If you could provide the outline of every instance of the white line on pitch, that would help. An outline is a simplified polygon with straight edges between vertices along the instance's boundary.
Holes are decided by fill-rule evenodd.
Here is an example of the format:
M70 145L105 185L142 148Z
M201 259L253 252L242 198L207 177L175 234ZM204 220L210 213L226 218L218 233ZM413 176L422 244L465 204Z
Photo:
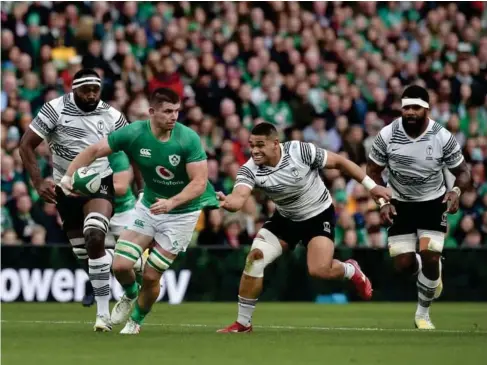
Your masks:
M479 334L487 334L487 330L456 330L440 329L429 331L420 331L416 329L394 328L358 327L360 328L350 327L330 327L308 326L292 326L270 325L262 326L264 325L254 325L254 328L267 329L301 330L322 331L355 331L384 332L412 332L419 333L423 332L432 333L449 333L468 334L472 333ZM94 322L86 321L47 321L25 320L1 320L0 323L39 324L91 324ZM182 323L178 324L172 323L147 323L143 326L178 327L188 327L211 328L219 328L219 325L197 324L186 324Z

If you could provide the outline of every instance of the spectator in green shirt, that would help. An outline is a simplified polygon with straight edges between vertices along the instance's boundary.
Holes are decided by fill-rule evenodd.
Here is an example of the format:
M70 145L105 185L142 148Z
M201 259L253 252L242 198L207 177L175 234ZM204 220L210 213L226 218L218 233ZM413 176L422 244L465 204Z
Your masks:
M284 129L292 125L293 119L291 109L288 103L282 100L281 101L280 89L277 87L272 87L269 93L269 99L263 102L259 106L259 113L262 118L266 121Z

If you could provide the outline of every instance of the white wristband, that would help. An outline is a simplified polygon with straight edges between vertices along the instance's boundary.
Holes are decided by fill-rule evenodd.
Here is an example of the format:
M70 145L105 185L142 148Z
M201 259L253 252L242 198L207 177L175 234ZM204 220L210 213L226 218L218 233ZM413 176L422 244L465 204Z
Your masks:
M369 191L376 187L377 185L373 179L366 175L366 177L362 180L361 184Z
M380 209L384 206L390 204L390 202L388 202L383 198L379 198L378 201L379 205L379 209Z
M458 196L459 198L461 195L461 191L459 187L454 187L451 191L455 192Z

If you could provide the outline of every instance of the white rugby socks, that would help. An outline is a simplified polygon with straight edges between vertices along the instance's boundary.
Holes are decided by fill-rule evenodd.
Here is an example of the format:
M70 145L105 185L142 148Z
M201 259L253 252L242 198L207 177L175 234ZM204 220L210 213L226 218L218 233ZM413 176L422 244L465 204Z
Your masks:
M88 259L89 274L89 278L92 284L95 298L97 305L97 315L110 316L109 308L110 286L110 269L112 264L113 256L107 253L103 257L96 259Z
M437 288L440 282L440 278L435 280L431 280L425 277L421 270L418 275L417 285L418 291L418 303L416 313L416 317L424 317L429 315L429 309L432 302L434 298L436 288Z
M252 299L244 298L239 295L238 298L238 315L237 322L247 327L251 325L252 317L253 311L254 313L256 303L259 299Z
M350 279L352 278L355 273L355 268L352 264L343 262L340 263L343 265L344 271L344 278L349 280Z

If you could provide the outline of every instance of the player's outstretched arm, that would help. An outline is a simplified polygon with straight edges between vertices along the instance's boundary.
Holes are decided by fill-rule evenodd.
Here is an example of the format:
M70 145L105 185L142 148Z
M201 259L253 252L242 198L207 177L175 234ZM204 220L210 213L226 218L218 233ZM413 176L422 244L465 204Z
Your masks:
M54 189L55 185L52 181L43 179L39 168L37 162L36 154L35 150L43 140L39 135L29 128L27 129L20 142L19 150L20 156L36 190L43 199L50 203L55 203L56 195Z
M66 175L68 177L72 177L75 171L82 167L88 166L93 163L96 159L110 155L113 152L108 143L107 137L97 143L90 146L76 156L76 158L72 161L67 170Z
M358 165L351 161L339 155L329 151L327 151L327 157L326 161L325 168L330 169L339 169L344 172L351 177L362 184L370 193L374 199L374 200L379 201L379 199L384 199L387 203L391 198L391 194L389 190L384 187L379 185L361 169Z
M249 197L251 193L252 189L246 185L240 184L234 187L232 193L226 196L221 192L217 192L218 198L221 202L220 206L224 209L231 212L236 212L240 210L243 206Z

